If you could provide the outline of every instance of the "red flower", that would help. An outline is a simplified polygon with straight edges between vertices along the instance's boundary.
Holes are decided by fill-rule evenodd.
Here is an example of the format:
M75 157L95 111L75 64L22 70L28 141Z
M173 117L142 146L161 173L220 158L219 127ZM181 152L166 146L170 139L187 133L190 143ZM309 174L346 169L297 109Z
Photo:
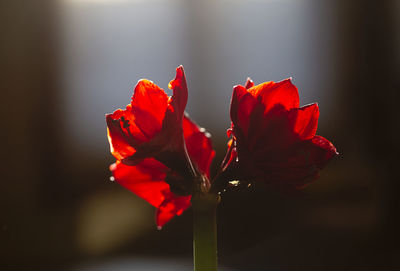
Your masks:
M233 135L230 148L235 159L230 158L229 168L234 171L238 179L263 181L270 185L286 190L296 188L302 188L317 178L319 170L333 157L338 154L335 147L327 139L316 135L319 112L317 103L304 106L299 108L299 97L297 88L292 84L291 79L287 79L280 82L266 82L256 86L249 78L244 86L239 85L234 87L230 111L232 126L228 133Z
M168 97L166 93L154 83L144 79L139 81L135 88L131 103L124 110L120 109L111 114L106 115L107 129L111 152L118 161L110 166L114 179L123 186L149 202L158 209L156 215L156 223L160 227L176 215L179 215L190 206L191 193L194 185L192 180L200 176L204 179L209 179L209 167L215 153L212 148L209 134L192 122L184 113L188 95L187 87L183 67L181 66L176 69L176 78L170 82L169 86L173 91L172 97Z

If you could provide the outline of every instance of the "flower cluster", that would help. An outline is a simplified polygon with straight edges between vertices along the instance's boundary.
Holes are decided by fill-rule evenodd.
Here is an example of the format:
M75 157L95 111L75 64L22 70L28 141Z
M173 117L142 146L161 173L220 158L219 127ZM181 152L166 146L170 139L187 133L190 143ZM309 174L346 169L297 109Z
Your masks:
M319 113L317 103L299 108L299 98L297 89L289 79L277 83L268 82L255 86L249 78L244 86L239 85L234 87L230 112L232 124L228 132L228 150L226 156L214 178L210 178L210 165L215 154L211 144L210 135L191 120L185 113L185 109L188 97L188 91L183 66L176 68L176 78L169 83L169 88L173 90L173 94L170 98L163 90L151 81L143 79L137 83L131 102L125 110L119 109L112 113L106 115L107 131L111 152L117 160L110 168L114 178L118 183L144 199L157 208L156 223L160 228L173 217L179 215L191 205L191 196L197 193L217 193L228 185L229 181L236 180L243 182L264 182L274 187L286 189L299 189L316 179L319 170L333 157L337 154L335 147L326 139L316 135L318 117Z

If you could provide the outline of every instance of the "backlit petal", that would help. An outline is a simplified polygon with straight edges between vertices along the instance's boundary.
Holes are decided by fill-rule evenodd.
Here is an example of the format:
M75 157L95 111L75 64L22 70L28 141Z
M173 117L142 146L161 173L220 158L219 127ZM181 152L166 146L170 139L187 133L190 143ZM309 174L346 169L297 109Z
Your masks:
M157 133L161 130L162 124L168 104L168 97L164 91L151 81L145 79L141 79L138 83L135 88L131 103L132 107L132 112L135 118L135 122L138 127L147 138L150 139L154 137L156 133Z
M316 103L304 106L298 109L292 109L289 113L289 117L292 124L294 132L298 135L300 139L305 140L313 138L317 130L319 114L319 110L318 105Z
M169 193L165 195L166 198L157 210L156 215L156 223L159 228L160 228L175 216L177 215L181 215L186 209L190 207L191 203L190 201L191 197L192 196L176 196L171 193Z
M209 173L211 163L215 155L215 151L213 150L211 140L211 136L205 129L198 126L186 116L185 116L183 120L183 128L184 134L187 150L192 161L195 162L199 169L210 177Z
M263 119L257 116L257 111L253 112L251 120L251 129L248 136L248 146L250 150L254 152L254 155L258 155L261 153L271 153L277 150L284 150L290 148L291 145L295 143L296 137L289 120L288 111L282 110L282 105L278 104L272 109L271 109L267 115L263 115Z
M245 84L245 88L248 89L254 86L254 82L252 81L250 77L248 77Z
M136 146L141 143L146 141L147 139L143 134L136 126L133 120L133 117L130 110L130 106L128 106L126 110L118 109L114 113L106 115L107 131L107 136L110 144L110 148L111 152L117 159L121 160L132 155L136 152Z
M144 160L136 166L128 166L118 161L110 167L110 169L116 182L147 201L155 207L159 207L165 199L165 191L169 191L169 185L164 181L168 170L165 166L154 159L150 158Z
M237 93L236 97L238 97L237 105L236 114L236 120L232 120L237 129L238 128L241 129L243 133L247 136L250 123L250 116L254 109L257 105L258 104L257 99L245 90L246 92L242 94L243 93L239 93L245 88L241 86L237 86L235 89L237 90Z
M313 146L313 150L311 154L311 160L315 163L318 168L322 169L327 163L331 159L335 156L339 154L333 144L328 140L321 136L314 136L311 141Z
M265 106L265 111L267 112L273 108L277 104L281 105L287 110L299 107L299 98L298 91L296 86L292 84L291 79L286 79L277 83L270 81L272 82L266 82L250 88L248 91L254 96L260 99L260 100Z
M177 121L181 121L183 117L186 105L187 104L188 94L187 86L185 74L182 66L180 66L176 68L176 75L174 80L170 81L169 86L169 88L173 90L173 94L171 98L170 105L168 108L170 112L174 112L175 116L176 114Z
M230 113L231 119L234 124L234 125L238 125L238 117L239 103L243 96L247 94L247 91L244 86L238 85L233 88L233 92L231 100Z
M171 192L169 186L165 181L168 169L165 166L154 159L150 158L144 160L136 166L127 166L118 161L110 166L115 181L140 197L144 199L157 208L156 217L157 226L162 226L176 215L179 215L190 206L190 200L191 196L177 196Z

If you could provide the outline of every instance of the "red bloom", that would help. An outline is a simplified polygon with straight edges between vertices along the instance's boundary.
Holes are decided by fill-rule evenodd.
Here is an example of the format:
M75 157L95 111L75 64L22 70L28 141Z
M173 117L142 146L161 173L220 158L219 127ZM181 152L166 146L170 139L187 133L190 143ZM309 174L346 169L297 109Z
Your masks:
M139 81L135 88L131 103L124 110L120 109L111 114L106 115L108 139L109 139L111 152L117 160L110 168L116 181L139 196L143 198L157 208L156 223L160 227L170 220L174 215L179 215L190 206L190 196L193 184L191 181L199 175L209 179L209 167L214 156L209 134L192 122L184 113L188 95L187 87L183 67L181 66L176 69L176 78L170 82L169 86L173 91L173 97L168 97L166 93L154 83L144 79Z
M318 177L318 171L333 157L337 154L336 149L327 139L316 135L319 112L317 103L304 106L299 108L299 97L297 88L292 84L291 79L287 79L280 82L268 82L255 86L249 78L244 86L239 85L234 87L230 111L232 126L227 135L233 134L231 145L232 154L236 159L230 159L229 168L239 174L238 179L263 181L270 185L283 189L302 188Z

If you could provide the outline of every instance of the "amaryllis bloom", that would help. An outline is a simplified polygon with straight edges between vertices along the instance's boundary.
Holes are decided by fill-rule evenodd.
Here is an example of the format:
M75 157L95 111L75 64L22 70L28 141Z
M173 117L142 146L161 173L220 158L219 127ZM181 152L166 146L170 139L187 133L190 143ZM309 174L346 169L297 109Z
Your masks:
M106 115L107 131L111 152L118 161L110 166L115 181L144 199L157 208L156 217L157 226L161 227L173 217L180 214L190 206L191 195L195 179L209 180L209 168L215 152L212 148L209 134L190 120L184 113L188 96L188 92L183 67L181 66L176 69L176 78L170 82L169 87L174 91L171 98L163 90L151 81L143 79L136 84L131 102L125 110L119 109L113 113Z
M232 124L228 134L232 136L230 143L231 158L227 166L237 180L260 181L284 190L289 190L302 188L317 178L319 169L323 168L328 161L337 154L336 149L330 141L316 134L319 114L319 109L317 103L299 107L299 97L297 88L292 83L290 78L279 82L266 82L255 86L249 78L244 86L239 85L234 87L230 111Z

